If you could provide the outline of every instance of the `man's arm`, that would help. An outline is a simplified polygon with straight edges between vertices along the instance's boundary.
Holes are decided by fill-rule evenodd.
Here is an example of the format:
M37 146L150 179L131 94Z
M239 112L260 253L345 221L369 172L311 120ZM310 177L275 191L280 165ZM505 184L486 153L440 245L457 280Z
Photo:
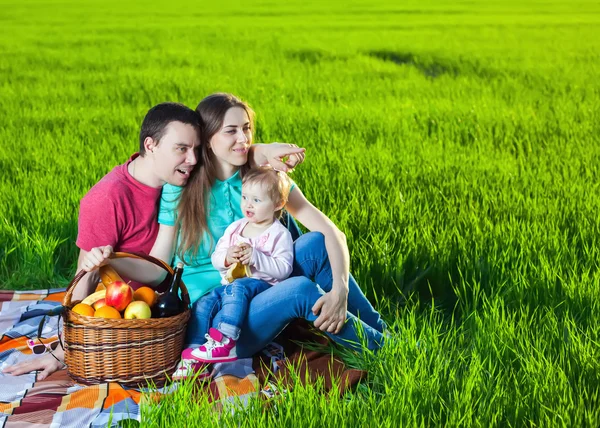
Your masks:
M52 353L54 354L46 353L38 357L9 366L4 368L2 372L6 374L16 376L34 371L42 371L37 375L37 380L41 381L54 372L59 370L65 367L64 360L64 349L59 346ZM71 301L82 300L94 291L99 279L97 271L93 272L88 272L75 286ZM84 267L86 251L80 250L77 267L77 272L81 271ZM64 336L62 341L64 344Z
M46 353L37 358L35 358L4 368L3 373L15 376L40 370L36 380L41 381L54 372L59 370L65 367L64 360L64 349L59 346L53 352L54 356L49 353ZM93 292L98 282L99 276L97 271L93 272L88 272L75 286L72 296L72 301L81 300ZM77 267L77 273L84 268L87 252L83 250L80 250Z
M86 297L93 293L99 281L99 275L97 270L92 272L88 272L75 286L72 296L72 301L81 301ZM83 250L80 250L77 266L76 272L83 270L86 259L87 252Z
M130 258L114 259L109 259L113 252L112 246L108 245L93 248L88 252L84 252L82 268L89 272L94 271L99 267L108 263L120 274L138 282L153 286L160 284L166 276L166 271L162 268L144 260ZM156 240L150 253L151 256L162 260L169 265L174 254L177 234L177 228L174 226L168 226L161 223Z

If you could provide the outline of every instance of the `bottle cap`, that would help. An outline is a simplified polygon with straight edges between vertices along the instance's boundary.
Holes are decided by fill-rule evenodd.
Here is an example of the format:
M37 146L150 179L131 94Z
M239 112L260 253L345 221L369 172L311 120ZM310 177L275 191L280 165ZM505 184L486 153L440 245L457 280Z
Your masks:
M177 263L176 267L179 269L183 269L184 265L184 263L180 261L180 262Z

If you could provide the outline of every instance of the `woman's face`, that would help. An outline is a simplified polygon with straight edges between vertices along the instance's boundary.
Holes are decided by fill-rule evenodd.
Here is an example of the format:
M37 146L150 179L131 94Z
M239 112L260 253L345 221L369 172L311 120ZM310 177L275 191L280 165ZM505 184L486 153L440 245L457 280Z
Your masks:
M243 165L247 162L249 148L252 143L252 133L250 121L248 115L244 109L240 107L232 107L226 112L221 129L212 137L209 143L211 149L215 156L217 162L227 169L232 166L239 167Z

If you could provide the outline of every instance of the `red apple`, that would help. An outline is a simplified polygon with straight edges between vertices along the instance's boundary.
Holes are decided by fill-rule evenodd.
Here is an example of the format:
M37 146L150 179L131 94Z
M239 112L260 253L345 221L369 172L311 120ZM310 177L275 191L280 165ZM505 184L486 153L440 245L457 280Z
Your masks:
M127 284L122 281L115 281L107 286L106 294L105 299L107 305L115 308L120 312L124 310L129 304L133 298L133 291L131 287Z
M124 319L146 319L151 318L151 310L149 305L143 301L132 301L125 310L124 315Z
M106 299L104 298L98 300L92 305L95 310L97 310L101 307L106 305Z

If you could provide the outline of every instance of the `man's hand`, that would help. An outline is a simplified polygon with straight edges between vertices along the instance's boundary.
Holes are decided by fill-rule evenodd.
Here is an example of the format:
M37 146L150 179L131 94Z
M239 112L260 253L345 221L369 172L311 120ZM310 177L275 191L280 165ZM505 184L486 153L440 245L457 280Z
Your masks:
M312 308L313 315L319 314L313 325L323 331L335 334L339 333L345 322L346 318L348 289L341 287L332 287L332 290L321 297L317 301Z
M65 367L65 365L47 352L45 355L4 368L2 372L11 375L16 376L34 371L41 370L37 377L38 381L42 380L52 373ZM60 360L64 360L64 350L59 347L54 351L54 355Z
M289 172L298 165L304 161L305 157L305 148L299 148L296 144L274 143L268 144L257 144L253 145L252 160L253 166L259 166L268 164L276 170L285 172Z
M105 246L95 247L89 251L84 254L80 262L81 268L87 272L90 272L108 263L108 259L113 253L113 247L109 245Z

